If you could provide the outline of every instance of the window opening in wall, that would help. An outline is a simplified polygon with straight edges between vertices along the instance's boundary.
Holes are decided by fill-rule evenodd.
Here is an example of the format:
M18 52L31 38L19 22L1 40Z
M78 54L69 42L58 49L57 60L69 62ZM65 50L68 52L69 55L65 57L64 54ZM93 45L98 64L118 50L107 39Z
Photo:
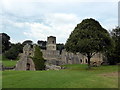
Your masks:
M88 63L87 59L86 58L86 63Z
M54 41L51 42L54 44Z
M82 59L80 59L81 64L82 63Z

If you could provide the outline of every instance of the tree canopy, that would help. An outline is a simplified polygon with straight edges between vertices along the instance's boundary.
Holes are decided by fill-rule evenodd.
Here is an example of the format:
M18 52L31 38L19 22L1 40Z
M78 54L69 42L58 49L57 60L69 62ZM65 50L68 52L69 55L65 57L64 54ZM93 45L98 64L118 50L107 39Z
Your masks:
M111 34L113 41L114 39L115 46L113 50L107 53L107 56L109 64L115 64L120 63L120 27L116 27L115 29L112 29Z
M64 50L64 44L59 44L61 43L57 44L56 45L57 50L61 51L60 52L61 55L63 48Z
M11 48L8 50L3 54L5 58L9 59L13 59L14 60L18 58L19 53L22 53L23 51L23 45L19 43L15 44L11 44Z
M10 41L10 36L9 36L5 33L0 33L0 37L1 39L0 40L3 40L1 41L0 42L2 42L2 51L3 53L9 49L10 47L10 43L9 39Z
M106 29L105 29L101 26L99 22L91 18L89 19L85 19L79 24L77 24L77 25L69 37L65 45L66 50L74 53L78 53L76 52L82 53L87 56L88 60L88 64L90 67L90 59L95 53L102 52L106 51L112 47L110 46L113 46L112 40L109 34Z
M32 45L33 41L29 40L25 40L22 44L24 45L28 44Z
M41 49L42 49L46 50L46 46L47 42L46 41L38 40L37 43Z

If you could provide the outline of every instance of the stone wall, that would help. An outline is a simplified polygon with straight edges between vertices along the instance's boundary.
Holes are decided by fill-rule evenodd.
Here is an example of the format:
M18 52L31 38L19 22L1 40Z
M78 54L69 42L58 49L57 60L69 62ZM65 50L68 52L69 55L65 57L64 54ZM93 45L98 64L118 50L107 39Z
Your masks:
M64 50L63 49L61 54L60 55L60 51L56 50L41 50L43 54L43 58L46 60L46 64L57 65L72 64L87 64L88 61L86 56L85 56L80 53L74 54L70 52L68 52ZM23 52L20 56L20 60L17 62L15 70L20 70L24 71L29 70L35 70L35 66L33 61L31 57L35 56L34 55L34 47L33 45L32 49L30 45L25 45L23 49ZM103 61L103 55L99 53L95 54L91 59L91 61L93 64L98 63L96 64L101 64Z
M52 63L57 65L66 64L87 64L88 61L86 56L83 55L79 53L75 54L71 53L72 52L68 52L64 50L63 50L61 54L60 53L58 50L42 50L43 56L45 60L46 58L47 62L47 63L52 64ZM103 55L99 53L95 54L91 59L92 64L94 62L101 62L102 64L103 59Z

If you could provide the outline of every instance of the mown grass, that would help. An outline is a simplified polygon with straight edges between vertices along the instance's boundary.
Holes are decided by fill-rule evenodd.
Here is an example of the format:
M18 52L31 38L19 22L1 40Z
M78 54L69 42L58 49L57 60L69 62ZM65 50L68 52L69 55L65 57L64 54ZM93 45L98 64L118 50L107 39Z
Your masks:
M116 66L107 66L95 67L90 70L87 70L86 67L88 66L84 65L77 64L75 65L64 65L68 68L66 69L57 71L53 70L47 71L3 71L3 88L117 88L118 86L118 77L116 76L103 76L100 74L107 73L116 72L118 71L118 67Z
M0 63L1 63L6 67L10 67L15 66L18 60L11 60L7 59L4 57L2 57L1 53L0 55Z
M17 61L18 60L2 60L3 65L7 67L11 67L16 65Z

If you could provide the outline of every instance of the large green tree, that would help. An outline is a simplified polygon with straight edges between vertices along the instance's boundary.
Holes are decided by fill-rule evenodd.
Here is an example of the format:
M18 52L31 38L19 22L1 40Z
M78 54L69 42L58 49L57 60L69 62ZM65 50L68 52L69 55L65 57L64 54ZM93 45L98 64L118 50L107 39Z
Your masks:
M88 65L90 68L90 60L92 56L99 52L101 52L105 51L105 52L113 46L112 40L109 34L106 29L103 28L99 23L99 22L91 18L89 19L84 19L81 23L76 26L73 32L72 32L65 45L66 50L71 52L76 53L78 52L83 54L86 55L87 59L88 57Z
M113 40L114 40L115 46L113 50L107 53L107 56L109 64L113 64L111 65L115 64L120 63L120 27L117 27L111 31L111 35Z
M33 60L35 65L35 69L38 70L44 70L45 68L45 61L43 57L43 55L39 47L39 45L38 47L36 44L35 49Z

